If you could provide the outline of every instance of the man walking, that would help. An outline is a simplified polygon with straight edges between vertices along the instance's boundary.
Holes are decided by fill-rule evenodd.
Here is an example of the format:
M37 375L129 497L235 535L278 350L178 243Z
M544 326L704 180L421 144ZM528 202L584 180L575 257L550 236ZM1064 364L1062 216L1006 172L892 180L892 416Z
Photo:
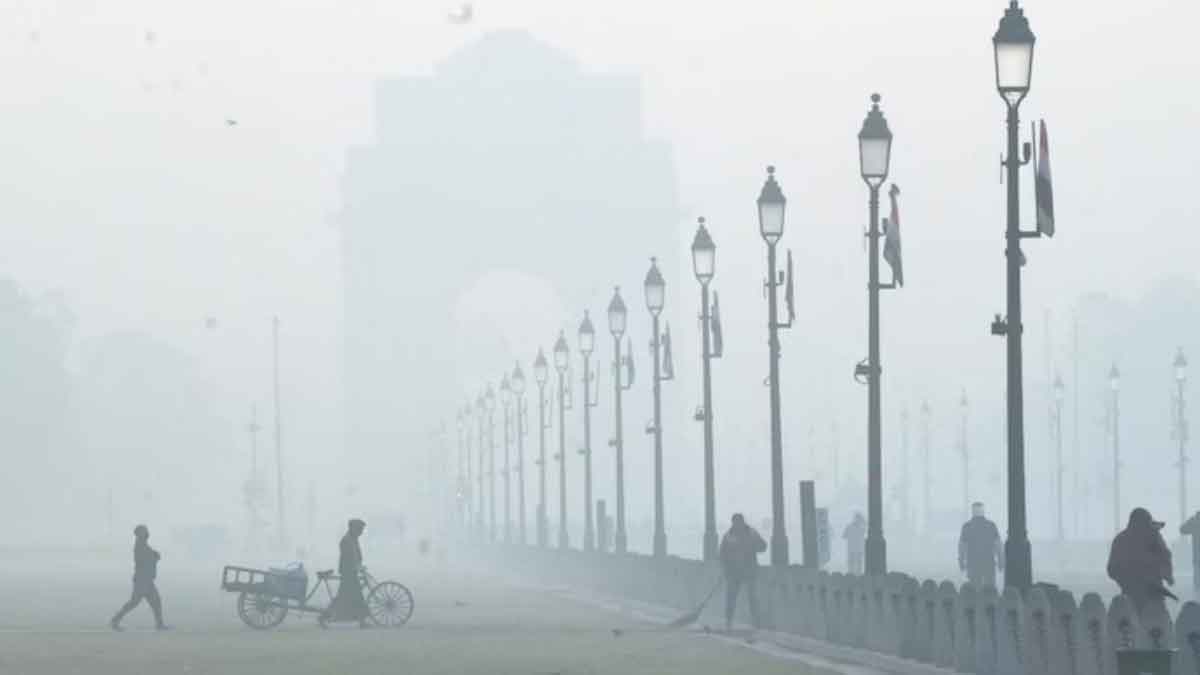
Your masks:
M726 587L726 631L731 630L739 589L745 587L750 609L752 624L757 628L759 624L759 611L754 586L758 566L757 555L767 550L767 544L759 533L747 525L742 514L738 513L732 516L731 526L722 539L719 552L724 574Z
M846 541L847 551L847 563L849 575L863 575L865 568L865 552L866 522L861 512L856 512L852 521L844 530L843 537Z
M1165 613L1165 597L1177 598L1162 584L1174 585L1172 555L1160 532L1165 523L1154 521L1147 509L1139 507L1132 510L1126 528L1116 535L1112 543L1107 569L1108 575L1120 586L1122 593L1129 598L1140 617L1147 610L1157 606Z
M997 526L985 516L983 503L976 502L972 504L972 518L962 526L959 544L959 568L966 573L969 583L979 588L996 586L997 568L1002 573L1004 568L1004 557L1002 543Z
M322 626L331 621L358 621L361 628L367 628L368 612L359 576L362 568L362 554L359 538L365 529L365 521L358 519L351 519L348 524L348 530L341 540L338 570L340 580L337 593L329 608L317 618Z
M163 622L161 599L155 584L157 565L161 555L148 545L149 531L145 525L139 525L133 530L135 535L133 588L131 598L110 620L110 626L115 631L121 631L120 621L140 603L142 599L146 600L153 612L157 630L165 630L169 627Z

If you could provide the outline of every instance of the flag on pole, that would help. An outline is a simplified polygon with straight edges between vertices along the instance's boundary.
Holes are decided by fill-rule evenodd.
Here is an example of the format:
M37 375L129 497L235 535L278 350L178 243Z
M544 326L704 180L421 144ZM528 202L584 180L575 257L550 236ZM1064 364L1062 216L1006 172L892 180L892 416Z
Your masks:
M635 369L631 339L627 338L626 355L624 358L626 369L626 381L625 386L631 386L635 379Z
M723 353L723 331L720 319L718 294L714 291L711 315L712 347L711 356L716 357L721 357Z
M789 319L789 324L793 321L795 316L794 299L794 286L793 263L792 253L789 248L787 263L787 284L785 294L785 299L787 307Z
M662 377L665 379L673 379L674 373L670 329L668 322L662 339L663 359Z
M1039 143L1039 151L1037 155L1037 164L1035 168L1035 193L1037 229L1043 235L1053 237L1055 233L1055 226L1052 183L1048 144L1048 136L1044 120L1040 122Z
M891 205L890 217L884 221L884 231L885 237L883 253L884 260L888 263L892 270L895 283L900 286L904 286L902 260L902 254L900 232L900 223L898 211L898 202L897 198L900 192L899 188L893 183L888 191Z

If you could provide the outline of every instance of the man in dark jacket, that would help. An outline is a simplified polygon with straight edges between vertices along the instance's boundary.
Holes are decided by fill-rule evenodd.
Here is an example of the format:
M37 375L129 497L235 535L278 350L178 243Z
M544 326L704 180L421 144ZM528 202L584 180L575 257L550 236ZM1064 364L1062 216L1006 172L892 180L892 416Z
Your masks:
M974 502L972 506L972 518L962 526L959 544L959 569L967 573L969 583L979 588L996 586L997 568L1003 573L1004 559L1003 548L998 529L994 523L985 517L984 506L981 502Z
M348 524L348 530L341 540L338 570L340 580L337 593L329 608L318 617L322 626L331 621L358 621L362 629L367 627L368 612L359 576L362 566L362 555L359 538L365 529L365 522L359 519L351 519Z
M1172 555L1160 532L1164 523L1155 521L1146 509L1139 507L1132 510L1126 528L1116 535L1112 543L1107 568L1108 575L1119 585L1123 594L1130 599L1139 615L1154 606L1160 606L1165 613L1165 597L1176 597L1162 584L1174 585Z
M767 550L767 544L758 532L746 524L743 514L733 514L731 528L725 534L720 545L720 554L726 585L726 630L731 629L738 594L741 587L745 586L751 613L752 622L757 628L759 621L758 605L753 583L757 573L757 555Z
M169 627L163 621L161 599L155 584L157 565L161 555L148 545L149 531L145 525L138 525L134 531L135 538L134 555L135 568L133 578L133 590L129 601L110 619L110 627L116 631L121 631L120 621L141 602L144 598L153 610L157 630L165 630Z

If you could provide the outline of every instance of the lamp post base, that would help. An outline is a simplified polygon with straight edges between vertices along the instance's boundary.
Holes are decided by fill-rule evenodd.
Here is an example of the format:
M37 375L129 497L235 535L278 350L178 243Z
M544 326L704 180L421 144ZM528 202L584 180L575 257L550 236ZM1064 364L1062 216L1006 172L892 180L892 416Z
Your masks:
M781 531L773 531L770 543L770 552L772 565L776 567L787 567L789 564L789 552L788 537Z
M654 537L653 552L654 557L666 557L667 553L667 545L665 532L657 532Z
M705 532L703 542L704 561L716 561L719 557L719 552L718 539L716 531L710 529Z
M1033 587L1032 572L1031 546L1027 537L1009 539L1005 544L1005 567L1004 574L1005 588L1015 588L1023 593Z
M887 574L886 550L886 540L881 536L873 537L869 535L866 540L865 545L865 573L870 576L881 576Z

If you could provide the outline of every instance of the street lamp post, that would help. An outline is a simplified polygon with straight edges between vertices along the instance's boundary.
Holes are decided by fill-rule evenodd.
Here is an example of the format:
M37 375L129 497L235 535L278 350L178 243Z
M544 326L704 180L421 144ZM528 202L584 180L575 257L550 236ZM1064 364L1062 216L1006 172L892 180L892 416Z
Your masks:
M616 529L614 543L614 549L617 554L627 553L627 537L625 515L625 502L623 444L622 392L632 387L631 353L623 358L621 352L621 340L627 328L627 308L620 295L620 290L617 286L607 310L609 329L614 341L613 376L614 384L614 406L615 422L614 435L610 443L614 448L616 456ZM630 365L630 376L628 382L622 383L622 368Z
M476 408L478 412L479 427L478 432L477 476L478 488L477 507L475 515L475 523L479 538L482 540L486 539L485 518L486 506L485 502L486 494L484 485L485 471L485 455L486 435L485 426L487 422L487 406L485 393L480 393L476 402Z
M515 366L510 382L515 402L517 454L517 465L515 469L518 477L518 495L519 543L524 546L527 542L525 488L525 473L524 438L526 434L525 419L524 395L526 383L524 374L518 362Z
M712 314L710 309L709 292L710 283L715 274L715 245L705 225L705 219L700 217L692 245L692 253L694 272L701 288L702 378L702 406L698 414L703 422L704 442L704 497L705 529L703 537L703 560L708 561L718 560L718 537L716 528L712 398L711 375L711 360L719 355L713 353L712 340Z
M960 412L960 430L959 449L961 458L962 476L962 489L963 493L961 507L964 514L969 514L971 501L970 496L970 457L968 437L968 423L969 403L966 391L963 388L959 402Z
M471 412L469 403L463 405L458 412L459 448L459 471L457 489L459 501L458 526L465 524L469 527L471 515L471 505L470 494L471 478L470 433L470 416Z
M494 388L489 384L485 397L485 406L487 411L489 446L489 512L490 528L490 541L497 541L496 485L496 458L494 412L496 405L496 397Z
M1183 350L1179 347L1173 363L1175 380L1177 385L1176 402L1176 416L1174 432L1174 437L1178 444L1180 523L1188 521L1187 502L1187 460L1186 447L1188 439L1188 428L1186 414L1185 391L1187 362Z
M656 263L656 258L651 258L651 266L644 280L644 290L647 307L652 317L653 387L653 422L649 431L654 437L654 522L653 555L659 557L666 557L666 546L663 485L662 439L661 412L661 382L672 378L662 374L661 350L662 342L659 325L659 317L665 303L665 283Z
M503 410L504 464L503 473L504 481L504 543L511 543L512 539L511 524L511 469L510 452L511 430L511 418L513 394L509 377L507 373L502 378L500 387Z
M1007 152L1003 163L1006 170L1007 206L1006 238L1007 316L994 322L993 333L1005 336L1007 341L1008 536L1005 546L1005 586L1027 591L1032 585L1032 561L1027 529L1023 410L1022 320L1020 291L1021 285L1020 272L1023 260L1020 243L1023 237L1039 236L1039 232L1024 232L1019 227L1019 168L1029 161L1029 151L1023 157L1018 154L1019 106L1030 90L1035 38L1016 0L1011 0L993 38L997 90L1005 102L1007 111Z
M539 436L539 456L536 463L539 469L539 493L537 515L537 545L541 548L546 548L548 544L548 532L546 490L546 431L549 427L546 418L546 411L547 403L545 395L545 390L548 379L548 365L543 351L540 347L533 365L535 380L538 386Z
M1056 499L1057 537L1060 542L1065 539L1064 526L1064 505L1063 482L1064 465L1063 454L1062 419L1063 404L1065 399L1065 388L1060 375L1056 374L1053 385L1054 397L1054 432L1056 444Z
M768 247L768 278L765 284L768 291L768 326L771 459L772 530L770 546L772 565L786 568L789 559L784 506L779 363L780 350L778 329L791 327L794 310L791 300L792 278L789 264L787 294L789 319L786 324L779 322L777 289L783 282L777 277L776 246L784 233L786 200L774 176L775 168L769 165L767 179L762 188L757 203L760 233Z
M879 225L879 191L888 174L892 136L885 119L879 107L880 96L874 93L871 97L872 104L858 136L861 175L869 190L869 251L868 356L865 371L856 373L865 376L868 386L868 530L865 548L865 570L868 575L883 575L887 573L886 544L883 532L882 493L882 446L880 337L879 294L882 289L895 289L895 282L885 285L879 282L879 241L882 236Z
M584 459L584 495L585 505L584 550L591 553L595 548L595 539L592 494L591 411L598 403L592 395L592 382L594 378L590 365L590 358L595 346L595 331L587 310L578 330L580 352L583 363L583 393L584 446L580 453Z
M565 412L568 408L566 375L569 364L569 351L564 335L561 331L554 347L554 360L558 378L559 422L559 451L556 456L559 463L559 481L560 515L558 541L558 548L565 550L569 547L567 519L565 427Z
M928 535L931 530L931 488L932 478L931 455L931 407L926 399L921 406L921 413L923 464L923 516L922 520L924 533Z
M1109 380L1111 392L1111 408L1112 414L1111 421L1113 468L1113 492L1114 526L1116 530L1121 530L1121 488L1120 431L1120 373L1115 363L1111 367L1109 373Z

